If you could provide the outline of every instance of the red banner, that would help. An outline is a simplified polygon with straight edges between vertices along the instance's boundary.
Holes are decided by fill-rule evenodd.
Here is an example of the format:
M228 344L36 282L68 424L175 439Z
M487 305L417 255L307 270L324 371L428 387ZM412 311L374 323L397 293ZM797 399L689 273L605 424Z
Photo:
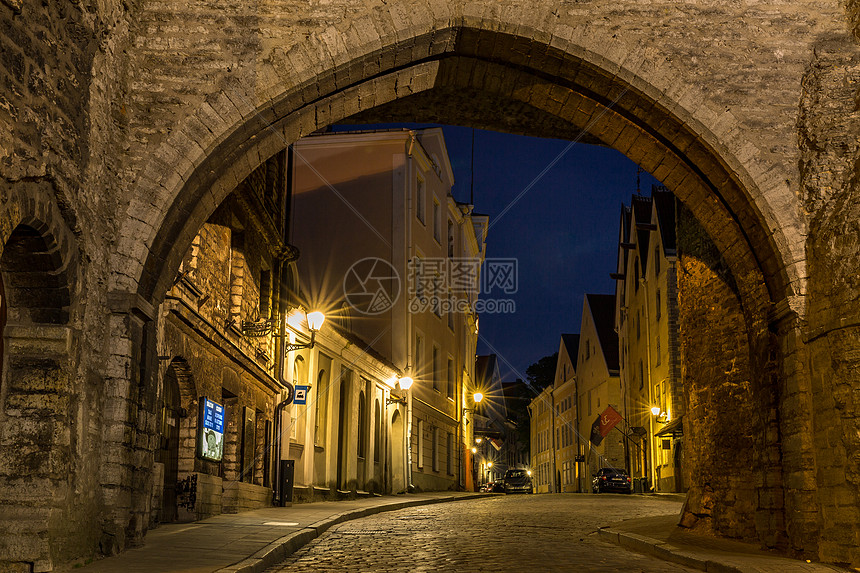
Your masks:
M599 429L601 437L605 437L622 419L622 417L612 406L608 406L600 416L600 425Z

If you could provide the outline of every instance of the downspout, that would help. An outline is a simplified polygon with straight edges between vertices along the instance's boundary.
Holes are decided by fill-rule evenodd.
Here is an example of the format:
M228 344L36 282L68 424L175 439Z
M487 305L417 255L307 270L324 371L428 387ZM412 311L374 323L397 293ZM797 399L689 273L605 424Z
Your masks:
M642 278L642 284L645 296L644 312L646 325L646 341L648 392L649 408L654 404L653 390L653 386L651 377L652 373L652 367L650 325L648 282L646 278ZM646 461L650 455L650 465L649 476L651 479L652 489L656 490L656 472L653 443L651 443L646 454ZM648 441L653 442L654 432L654 416L649 414L649 436ZM635 280L640 281L639 276Z
M282 432L282 421L284 409L292 403L295 395L294 387L285 377L287 365L287 358L285 338L289 336L287 332L286 306L287 290L284 279L284 270L289 261L285 258L279 258L279 317L278 334L276 338L276 354L279 362L276 366L279 382L286 391L286 395L276 406L274 411L275 453L275 482L273 486L273 495L278 501L279 506L284 506L285 501L281 490ZM292 192L293 184L293 160L294 154L293 145L287 147L287 163L285 167L285 191L281 208L281 222L284 244L289 246Z
M407 196L406 223L405 227L406 237L406 243L409 247L406 264L407 273L409 268L409 262L414 256L414 247L412 243L412 219L414 215L413 195L412 191L413 171L412 153L415 141L415 133L410 131L406 150L405 165L406 180L403 185ZM411 493L415 490L412 481L412 438L413 415L412 392L411 387L405 391L407 395L406 416L406 491ZM408 301L404 299L406 311L407 329L406 354L407 358L406 371L408 376L415 376L413 371L415 364L412 353L414 336L412 318ZM408 285L408 276L403 283Z

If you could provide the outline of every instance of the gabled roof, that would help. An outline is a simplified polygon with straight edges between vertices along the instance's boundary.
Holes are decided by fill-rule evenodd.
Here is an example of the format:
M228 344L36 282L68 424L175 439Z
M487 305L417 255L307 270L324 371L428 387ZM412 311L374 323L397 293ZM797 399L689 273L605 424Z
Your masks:
M496 364L497 358L495 354L488 355L476 356L475 369L475 375L477 383L489 389L493 382L492 378L497 366Z
M579 342L580 336L579 334L561 334L562 341L567 351L567 353L571 361L572 366L575 372L577 367Z
M653 200L657 219L657 223L665 256L675 256L677 253L677 248L675 227L676 217L676 200L674 194L664 188L654 186L652 189Z
M651 221L652 201L651 197L639 195L633 195L631 199L631 207L633 211L635 222L633 226L639 224L650 225ZM646 229L640 229L636 228L640 265L643 277L647 269L647 265L650 239L650 231Z
M591 312L598 338L608 370L612 373L619 373L619 347L618 336L614 329L615 296L607 294L585 294L586 300Z

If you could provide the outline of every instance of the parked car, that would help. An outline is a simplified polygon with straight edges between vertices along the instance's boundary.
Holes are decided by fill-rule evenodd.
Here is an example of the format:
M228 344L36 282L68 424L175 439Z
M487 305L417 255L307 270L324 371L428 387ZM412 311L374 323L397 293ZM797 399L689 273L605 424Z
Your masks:
M632 493L633 489L632 484L632 478L628 476L626 470L610 468L601 468L596 475L593 475L592 488L593 493L599 493L611 491L622 493Z
M526 469L508 469L505 474L502 481L504 493L508 494L515 493L533 493L533 485L530 477Z
M490 482L488 491L495 493L504 493L504 484L502 480L494 480L496 481Z

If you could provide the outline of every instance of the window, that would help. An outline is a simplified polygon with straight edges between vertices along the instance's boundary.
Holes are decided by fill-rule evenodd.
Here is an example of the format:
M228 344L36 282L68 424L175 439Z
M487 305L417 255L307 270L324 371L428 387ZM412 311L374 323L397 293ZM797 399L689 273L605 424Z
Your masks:
M655 356L656 365L660 365L661 363L661 346L659 334L656 338L655 344L656 348L656 358Z
M661 317L662 304L661 303L661 293L659 289L657 289L655 298L656 308L656 320L659 321Z
M424 343L422 334L416 334L415 342L414 355L413 359L414 365L413 371L420 376L427 375L423 370L423 345Z
M433 427L432 432L432 469L435 473L439 471L439 427Z
M365 402L365 395L364 391L359 392L358 407L358 433L357 454L359 458L366 458L367 436L367 416Z
M639 285L639 261L636 257L634 264L634 278L633 276L634 284L634 290L638 293Z
M328 373L326 369L321 369L318 374L315 405L315 421L314 444L320 446L324 445L326 425L326 391L328 387Z
M230 299L229 306L231 323L237 328L241 328L242 303L244 292L244 279L245 269L244 246L244 232L233 230L231 234L230 269ZM253 278L249 276L249 281Z
M644 367L643 362L640 358L639 363L639 390L643 389L644 385Z
M382 445L382 435L381 428L382 424L381 419L381 411L379 399L375 399L374 404L374 453L373 458L376 463L380 462Z
M439 347L434 344L432 350L432 379L433 389L440 392L440 375L439 352Z
M590 341L588 340L586 340L586 359L589 359L590 357Z
M452 220L448 219L447 226L448 255L449 258L454 256L454 225Z
M434 198L433 205L433 230L434 238L436 242L441 244L441 211L439 202Z
M654 267L655 277L659 275L661 266L659 245L655 245L654 252Z
M271 317L272 286L271 277L271 271L267 269L261 269L260 273L259 288L259 304L258 311L260 319L267 320Z
M424 467L424 420L418 420L417 425L417 466L419 469Z
M426 195L424 179L419 176L417 179L416 188L416 211L417 217L423 224L425 221L425 213Z
M455 303L454 294L449 289L448 298L449 302L447 314L448 321L448 325L449 329L453 331L454 329Z
M641 337L641 319L640 312L641 311L637 310L636 317L636 336L638 341Z
M589 390L588 393L587 402L588 406L587 413L588 416L591 416L592 412L592 390Z
M447 397L452 400L454 399L455 389L455 385L454 362L452 358L448 358L447 363Z

